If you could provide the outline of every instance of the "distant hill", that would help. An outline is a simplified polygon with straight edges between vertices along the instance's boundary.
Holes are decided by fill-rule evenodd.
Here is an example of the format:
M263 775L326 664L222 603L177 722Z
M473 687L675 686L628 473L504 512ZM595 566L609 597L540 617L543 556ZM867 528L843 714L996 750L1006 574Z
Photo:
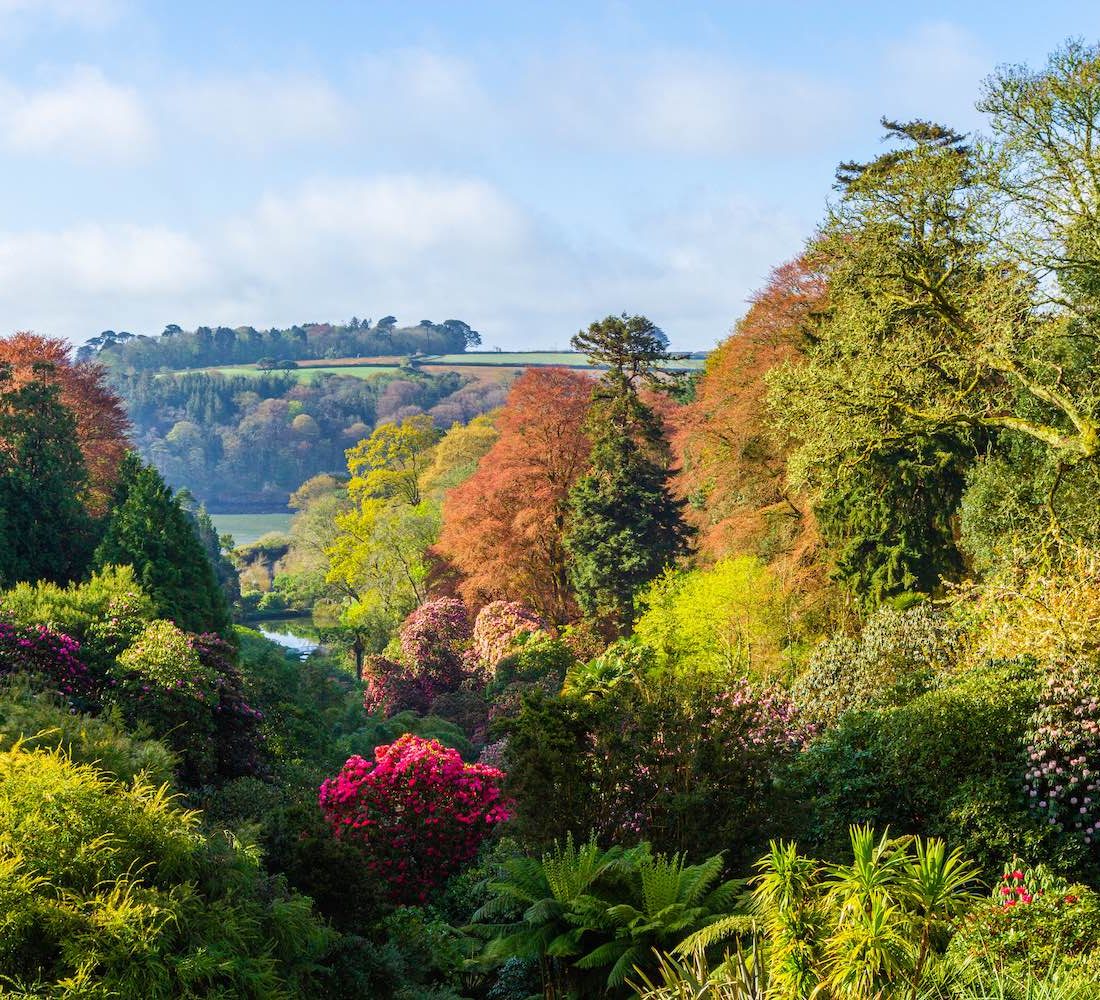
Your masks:
M479 333L461 320L450 319L438 324L424 319L414 326L398 326L395 316L386 316L376 322L354 318L344 324L310 323L283 329L273 328L263 331L250 327L200 327L190 332L170 323L157 337L108 330L91 339L77 351L79 359L96 359L117 370L135 372L173 371L235 365L243 365L385 355L396 356L460 354L481 343Z

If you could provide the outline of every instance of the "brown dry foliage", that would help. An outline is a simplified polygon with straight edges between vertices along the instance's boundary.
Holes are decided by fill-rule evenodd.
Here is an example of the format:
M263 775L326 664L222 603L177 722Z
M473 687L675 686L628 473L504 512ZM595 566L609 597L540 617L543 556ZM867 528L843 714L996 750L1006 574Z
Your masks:
M556 624L567 620L575 614L566 571L566 554L563 543L570 488L586 467L590 445L582 430L594 386L589 376L560 367L530 368L516 382L496 422L500 437L480 462L474 476L448 493L443 505L443 526L437 548L463 576L458 588L471 610L497 599L522 601Z

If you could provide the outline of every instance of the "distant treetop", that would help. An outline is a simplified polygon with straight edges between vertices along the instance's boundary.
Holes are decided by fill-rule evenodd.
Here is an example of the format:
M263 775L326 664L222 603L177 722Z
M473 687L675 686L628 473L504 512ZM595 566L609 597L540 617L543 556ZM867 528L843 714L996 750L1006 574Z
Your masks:
M375 322L354 318L345 324L307 323L283 329L273 328L261 331L249 326L233 328L200 326L193 331L183 330L177 323L168 324L160 334L151 336L106 330L88 340L78 351L79 360L97 359L116 369L139 371L174 370L236 364L250 364L265 360L277 364L306 360L377 355L447 354L460 353L482 342L479 333L461 320L449 319L439 324L426 319L413 326L398 326L398 320L390 314Z

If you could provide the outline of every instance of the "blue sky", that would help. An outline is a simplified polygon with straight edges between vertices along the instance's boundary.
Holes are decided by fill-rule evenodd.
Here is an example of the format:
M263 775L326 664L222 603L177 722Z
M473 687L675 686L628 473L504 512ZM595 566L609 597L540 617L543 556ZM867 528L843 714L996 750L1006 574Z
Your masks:
M982 127L973 105L982 79L1001 62L1039 63L1069 35L1100 41L1100 3L558 3L186 2L123 0L0 0L0 330L32 329L81 341L105 328L155 334L167 323L262 326L396 314L401 320L462 318L482 331L486 345L512 349L564 347L577 328L612 311L645 312L683 349L707 349L724 336L772 265L795 254L822 214L837 161L876 152L879 116L934 118L967 130Z

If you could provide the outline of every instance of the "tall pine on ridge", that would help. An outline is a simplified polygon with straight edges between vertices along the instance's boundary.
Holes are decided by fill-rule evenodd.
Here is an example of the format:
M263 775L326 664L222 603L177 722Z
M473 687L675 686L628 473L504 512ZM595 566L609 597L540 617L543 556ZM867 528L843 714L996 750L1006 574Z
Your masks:
M668 486L669 453L658 415L639 398L640 385L660 386L662 362L669 360L667 337L647 317L621 315L598 321L572 338L572 349L587 354L591 364L607 366L595 389L585 431L592 443L590 470L574 484L570 494L571 526L564 542L572 557L571 576L580 604L589 615L612 621L625 631L630 630L634 598L638 590L688 550L690 530L681 516L682 503L673 497Z

